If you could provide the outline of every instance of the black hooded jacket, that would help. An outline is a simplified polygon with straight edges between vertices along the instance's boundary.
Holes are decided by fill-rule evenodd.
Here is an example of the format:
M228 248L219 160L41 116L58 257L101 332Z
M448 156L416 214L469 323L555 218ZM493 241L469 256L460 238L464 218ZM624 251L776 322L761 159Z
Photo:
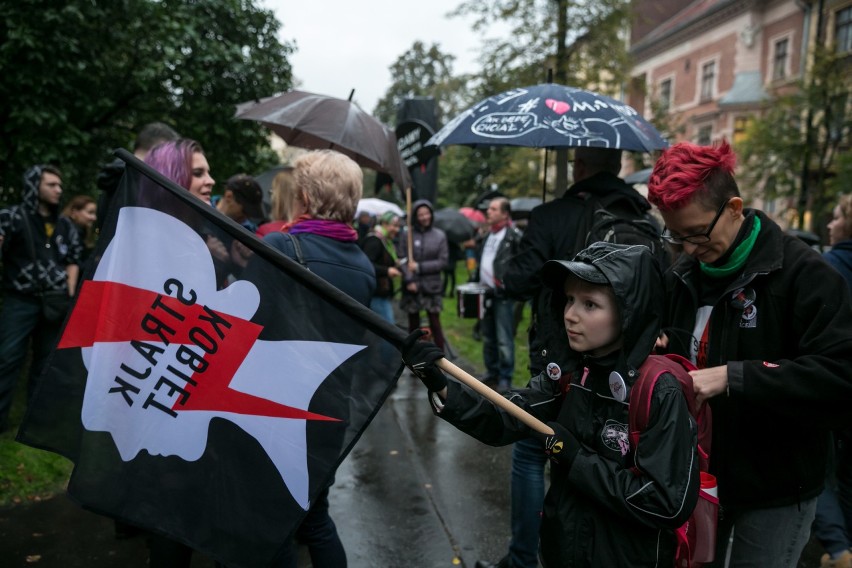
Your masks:
M599 197L617 195L623 197L608 208L617 215L624 208L630 210L649 211L652 207L634 188L615 175L605 172L599 172L573 185L562 197L535 207L532 211L517 254L510 263L503 282L507 294L521 300L533 299L533 320L530 331L530 366L533 372L541 372L549 361L563 361L564 332L559 325L555 330L540 320L548 316L550 292L540 283L539 272L546 261L556 259L571 259L579 250L577 246L577 234L585 215L585 201L578 196L586 194Z
M598 359L587 357L582 361L589 373L577 368L552 381L545 372L533 378L528 388L507 393L506 398L545 422L556 421L571 432L559 463L551 465L551 485L545 499L541 532L541 562L547 568L566 567L673 566L676 538L673 531L687 520L697 501L699 477L696 450L696 427L676 378L664 373L654 388L649 427L641 436L638 451L630 446L628 434L628 403L615 399L608 383L611 371L619 372L629 389L638 377L638 368L650 353L659 332L663 300L661 274L647 247L629 247L629 254L604 256L594 263L612 284L621 314L624 349ZM449 380L447 398L441 411L433 406L438 416L485 443L498 447L530 436L530 429L459 382ZM554 301L551 317L561 319L563 299ZM641 475L630 470L634 466L641 467Z
M34 166L26 172L23 179L22 200L20 204L0 210L0 233L3 237L3 286L6 291L33 296L43 290L67 290L67 280L66 265L79 265L82 254L82 247L77 230L68 219L60 219L58 207L52 207L49 218L42 217L38 211L38 192L44 166ZM49 237L48 226L53 226ZM29 242L30 235L32 239L32 249ZM30 228L27 233L25 223Z
M852 311L846 283L817 253L796 237L786 234L761 211L752 212L762 221L759 235L741 271L733 276L713 304L708 330L707 367L727 365L729 392L710 399L713 415L713 446L709 471L717 476L720 502L725 509L781 507L815 497L823 490L828 444L828 426L848 425L852 400ZM690 358L703 275L696 259L683 255L668 274L668 349Z

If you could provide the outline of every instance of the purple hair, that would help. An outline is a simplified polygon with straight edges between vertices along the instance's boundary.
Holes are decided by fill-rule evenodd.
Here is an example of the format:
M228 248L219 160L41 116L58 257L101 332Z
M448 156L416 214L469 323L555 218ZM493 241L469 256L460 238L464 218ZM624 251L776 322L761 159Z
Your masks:
M181 138L177 140L160 143L150 150L145 159L146 163L165 176L185 189L189 190L192 180L192 161L194 152L204 153L200 144L192 139Z

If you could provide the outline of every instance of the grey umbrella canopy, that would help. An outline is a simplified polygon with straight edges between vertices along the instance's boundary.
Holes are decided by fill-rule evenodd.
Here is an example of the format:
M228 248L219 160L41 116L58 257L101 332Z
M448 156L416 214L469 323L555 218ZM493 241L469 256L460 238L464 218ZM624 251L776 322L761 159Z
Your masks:
M279 95L265 98L255 102L247 102L237 105L236 118L258 121L280 136L289 145L309 149L333 149L349 156L360 165L390 175L401 189L412 186L410 176L400 156L394 133L352 101L303 91L290 91Z

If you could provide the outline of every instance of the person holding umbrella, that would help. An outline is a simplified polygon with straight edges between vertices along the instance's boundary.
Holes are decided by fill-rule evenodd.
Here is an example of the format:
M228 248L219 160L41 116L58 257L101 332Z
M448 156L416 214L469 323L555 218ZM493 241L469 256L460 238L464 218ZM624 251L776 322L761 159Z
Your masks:
M418 200L413 204L412 211L413 218L411 224L411 256L403 265L403 293L399 307L408 314L408 328L410 332L420 327L420 311L426 311L433 340L442 350L446 346L440 321L440 313L442 309L442 282L441 273L448 263L449 253L447 238L443 231L433 226L433 209L429 200Z

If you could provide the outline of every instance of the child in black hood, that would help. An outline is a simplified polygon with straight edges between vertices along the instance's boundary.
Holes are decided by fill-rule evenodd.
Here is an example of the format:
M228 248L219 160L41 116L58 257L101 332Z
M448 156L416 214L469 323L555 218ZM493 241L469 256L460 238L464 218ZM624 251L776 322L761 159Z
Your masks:
M552 317L562 320L572 358L563 360L564 370L555 362L548 364L546 372L532 378L526 389L509 391L504 396L552 428L554 435L539 434L465 385L446 377L434 364L443 354L432 344L416 341L417 333L410 335L402 357L427 386L435 414L485 443L498 447L533 435L542 439L551 461L551 485L545 499L540 536L540 559L544 567L674 566L676 544L675 529L685 523L697 502L699 481L695 423L677 379L665 372L653 390L649 424L637 448L631 446L628 434L628 397L641 365L651 352L659 333L664 291L660 269L647 247L596 243L577 254L573 261L548 261L540 273L543 283L555 290Z

